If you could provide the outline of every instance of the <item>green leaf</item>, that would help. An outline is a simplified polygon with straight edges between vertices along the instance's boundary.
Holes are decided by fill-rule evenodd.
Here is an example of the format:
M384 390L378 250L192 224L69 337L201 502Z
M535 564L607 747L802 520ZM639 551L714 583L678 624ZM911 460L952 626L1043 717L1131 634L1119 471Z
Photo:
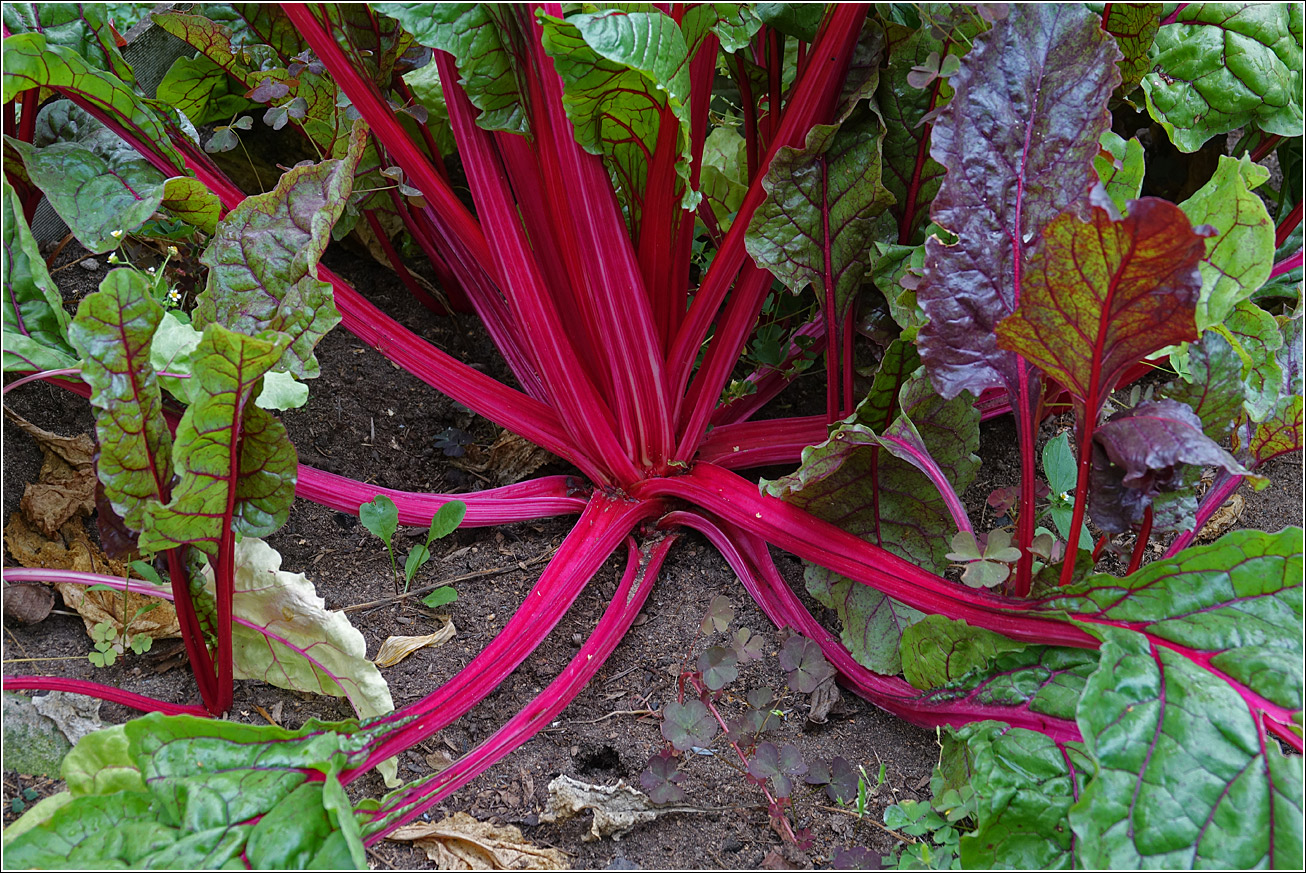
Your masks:
M1094 158L1094 167L1100 180L1117 211L1123 215L1128 211L1128 202L1139 197L1144 177L1144 149L1136 137L1127 142L1111 130L1103 132L1101 139L1104 152Z
M1302 448L1303 420L1303 319L1299 315L1291 318L1279 318L1283 332L1283 343L1274 355L1281 373L1280 399L1272 414L1258 425L1248 443L1248 448L1257 466L1272 457Z
M1025 645L984 629L971 627L965 621L954 621L940 615L931 615L910 626L903 632L901 645L904 677L915 687L924 690L934 688L959 678L999 654L1022 649Z
M431 541L443 538L454 531L462 522L466 515L467 508L464 502L457 500L449 500L441 505L432 518L426 541L428 545Z
M153 714L115 728L114 759L137 774L135 785L105 784L71 792L70 799L44 822L19 835L6 848L6 861L33 868L78 867L98 869L141 868L206 869L235 863L269 869L281 864L301 869L315 864L332 869L365 868L362 839L355 816L336 775L346 763L361 763L369 734L343 734L313 722L294 732L271 726L249 726L217 720ZM324 774L325 780L309 781L314 770ZM96 733L82 741L97 745Z
M821 4L799 3L756 3L753 7L755 13L762 22L784 34L805 41L810 42L815 39L818 27L826 11Z
M1033 731L1009 728L1004 724L988 721L968 725L956 733L967 744L971 759L971 783L974 793L976 829L960 839L960 857L966 869L1000 868L1053 870L1077 868L1074 835L1065 825L1066 816L1095 767L1079 742L1059 746L1049 737Z
M700 190L713 213L722 232L727 232L747 192L746 140L740 134L737 127L724 125L713 128L705 140L700 178Z
M1303 134L1303 12L1299 4L1196 3L1178 7L1170 17L1174 22L1159 28L1151 54L1152 70L1142 80L1149 112L1165 127L1175 145L1184 152L1195 152L1211 137L1251 123L1263 131L1291 137Z
M294 493L298 461L281 422L252 403L264 374L280 359L288 339L282 334L269 334L267 338L247 337L216 324L208 326L192 358L191 404L178 427L174 442L174 466L181 477L166 505L151 501L145 513L140 545L143 551L158 551L188 542L213 555L228 523L240 534L255 536L268 534L285 522Z
M514 17L508 8L478 3L384 3L379 8L402 24L421 45L450 53L456 59L461 84L473 105L482 110L476 123L486 130L525 134L529 131L523 96L527 91L527 84L520 79L514 57L513 42L521 37Z
M1242 362L1223 335L1215 331L1206 331L1198 342L1188 346L1185 362L1186 376L1167 385L1161 391L1162 397L1185 403L1191 407L1201 420L1203 431L1211 440L1223 445L1243 407Z
M405 591L407 590L408 585L420 570L430 559L430 551L428 545L420 544L412 549L407 556L404 569Z
M1042 454L1042 463L1049 487L1055 496L1074 492L1077 479L1077 464L1074 454L1069 445L1069 432L1065 432L1045 444Z
M1253 421L1261 421L1274 409L1279 399L1283 373L1279 365L1277 353L1283 346L1283 337L1275 318L1250 301L1244 301L1236 305L1224 323L1216 328L1230 343L1242 361L1244 408Z
M458 599L458 593L450 586L446 585L435 589L435 590L421 599L422 604L430 608L438 608L454 602Z
M1160 24L1162 9L1161 3L1111 3L1103 17L1102 28L1113 36L1123 56L1117 63L1122 79L1118 93L1126 97L1137 88L1143 78L1152 68L1149 55Z
M219 198L201 182L197 179L179 176L167 179L164 184L164 195L161 205L168 213L210 235L216 232L222 208Z
M8 104L23 90L39 87L48 87L79 96L116 119L143 141L150 144L171 163L179 174L186 173L184 159L170 144L168 131L171 121L164 112L165 107L143 99L117 77L92 67L83 58L62 45L48 44L44 35L39 33L21 33L4 39L3 101Z
M119 50L114 33L106 17L107 4L94 3L78 4L64 3L12 3L3 7L3 22L10 33L40 32L50 44L63 46L97 68L115 76L128 85L135 85L134 74Z
M1098 653L1092 650L1039 646L1031 646L999 655L982 670L975 670L930 695L935 701L968 700L981 705L1004 706L1066 720L1073 720L1085 683L1098 665Z
M1092 404L1087 414L1094 417L1125 369L1165 346L1198 338L1192 316L1201 284L1197 266L1205 245L1178 207L1154 197L1133 201L1128 216L1116 222L1101 208L1093 207L1087 223L1067 212L1050 223L1025 272L1019 307L996 326L998 346L1022 355L1066 387L1081 404Z
M693 196L688 187L691 154L689 139L689 54L684 33L672 17L656 9L629 13L613 10L569 15L565 20L542 15L543 45L564 83L563 103L579 144L589 153L603 156L621 199L636 223L641 212L650 169L650 158L655 152L666 108L678 126L676 171L685 185L687 202Z
M374 535L378 537L389 547L393 536L397 529L398 523L398 513L397 508L392 499L384 495L378 495L371 503L362 504L359 508L359 519L366 529Z
M158 504L168 499L172 477L172 437L163 414L162 395L151 357L151 343L165 312L153 297L147 276L133 269L112 270L101 283L100 290L85 297L68 332L83 361L83 379L91 386L99 451L97 475L113 509L133 532L145 529L149 502Z
M885 129L873 110L862 106L840 125L814 125L801 149L782 147L772 159L762 183L768 194L749 225L745 246L759 266L768 269L795 294L811 284L823 309L833 301L834 313L826 315L842 325L870 266L873 220L892 203L892 197L880 180L879 144Z
M62 298L47 269L36 242L26 223L17 194L6 180L3 184L3 214L4 255L2 264L4 293L3 322L4 342L3 371L56 369L76 366L75 354L67 339L69 317L62 307Z
M1273 265L1275 228L1264 203L1252 190L1268 177L1268 172L1245 155L1241 160L1221 156L1215 174L1199 191L1180 206L1194 225L1208 224L1215 228L1216 236L1207 243L1207 256L1198 264L1202 274L1202 289L1196 319L1199 332L1224 321L1237 303L1247 299L1266 282Z
M168 103L185 115L197 127L218 122L225 123L238 114L255 108L259 105L245 96L246 89L234 84L228 70L202 54L193 58L185 56L178 58L169 69L160 83L156 93L157 99ZM176 17L180 13L169 13ZM187 16L194 19L201 16Z
M316 278L317 261L331 239L330 231L342 212L351 189L353 174L365 143L364 128L356 127L347 158L287 170L272 193L245 198L223 221L218 234L199 260L210 268L207 284L192 315L197 329L215 323L252 335L270 329L290 335L291 343L276 366L300 378L316 377L319 367L313 352L316 343L341 319L332 302L330 285Z
M1099 770L1069 814L1078 842L1084 866L1138 869L1142 867L1293 867L1302 854L1302 776L1298 760L1285 757L1275 742L1266 743L1257 718L1233 686L1178 651L1151 642L1144 634L1100 625L1102 666L1087 683L1078 718L1087 748L1097 759ZM1295 632L1300 634L1300 610Z

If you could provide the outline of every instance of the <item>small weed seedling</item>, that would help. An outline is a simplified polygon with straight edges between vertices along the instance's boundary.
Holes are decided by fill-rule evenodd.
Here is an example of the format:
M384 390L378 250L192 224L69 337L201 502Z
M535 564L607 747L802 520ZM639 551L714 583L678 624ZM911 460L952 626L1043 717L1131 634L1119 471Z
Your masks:
M424 542L411 550L405 560L403 576L405 593L418 572L431 559L431 543L445 537L461 524L466 514L466 504L457 500L449 500L433 516ZM359 507L359 518L367 530L382 539L386 546L397 586L399 575L392 545L393 537L398 527L398 510L392 499L380 494L374 500ZM430 607L437 607L454 601L458 594L450 587L444 585L422 599L422 603Z

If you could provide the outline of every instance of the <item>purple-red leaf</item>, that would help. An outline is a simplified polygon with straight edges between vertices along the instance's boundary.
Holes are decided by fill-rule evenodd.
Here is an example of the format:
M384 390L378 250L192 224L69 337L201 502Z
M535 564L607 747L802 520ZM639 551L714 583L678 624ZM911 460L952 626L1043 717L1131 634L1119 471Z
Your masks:
M925 274L917 295L930 320L920 331L919 349L935 386L948 398L966 389L977 395L985 388L1017 384L1016 356L999 350L993 328L1021 301L1020 279L1027 250L1056 216L1085 197L1094 177L1093 161L1110 118L1105 104L1119 80L1117 48L1100 27L1098 18L1079 5L1024 5L979 38L951 82L956 93L935 126L930 155L948 170L931 211L934 221L959 236L951 247L934 238L927 240Z
M1114 222L1105 210L1094 207L1087 222L1065 213L1049 224L1025 271L1019 308L997 326L998 347L1021 354L1069 389L1093 418L1123 370L1163 347L1198 338L1194 315L1202 280L1196 264L1204 255L1204 237L1194 231L1183 211L1168 201L1150 197L1131 202L1128 217Z
M1183 487L1183 465L1209 465L1221 467L1232 474L1251 475L1235 459L1204 434L1201 421L1188 405L1172 400L1160 400L1117 414L1096 429L1093 438L1090 515L1103 531L1122 532L1142 522L1144 512L1158 495Z

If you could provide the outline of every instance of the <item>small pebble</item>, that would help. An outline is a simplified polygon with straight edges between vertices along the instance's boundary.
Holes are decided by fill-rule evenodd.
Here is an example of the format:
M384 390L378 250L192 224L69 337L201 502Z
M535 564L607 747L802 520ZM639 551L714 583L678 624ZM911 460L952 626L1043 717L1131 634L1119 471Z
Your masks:
M96 259L88 258L80 262L80 266L89 272L93 272L100 269L100 264Z

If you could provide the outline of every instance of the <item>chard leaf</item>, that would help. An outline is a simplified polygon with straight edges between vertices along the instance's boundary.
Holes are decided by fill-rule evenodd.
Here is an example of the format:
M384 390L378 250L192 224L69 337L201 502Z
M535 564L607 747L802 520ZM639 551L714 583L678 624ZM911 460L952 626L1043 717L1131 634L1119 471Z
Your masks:
M1277 455L1303 448L1303 320L1300 316L1279 319L1283 325L1283 344L1276 353L1276 359L1281 372L1280 399L1272 414L1257 426L1247 446L1255 464L1259 465Z
M350 735L311 724L298 731L182 716L168 717L152 714L113 729L127 741L115 740L113 761L104 766L135 773L135 785L112 780L82 786L45 822L19 835L6 848L7 861L29 868L80 867L98 869L166 867L177 869L208 869L234 863L266 869L323 867L339 869L365 869L365 858L359 825L336 775L345 764L360 761L368 735L361 732ZM309 781L315 770L326 778ZM86 741L98 745L96 733Z
M689 54L684 33L672 17L653 8L646 12L606 11L571 15L564 20L542 15L543 45L564 83L563 103L579 144L589 153L603 156L620 197L634 219L638 220L665 110L669 110L679 128L675 140L679 147L676 169L688 192L689 166L692 157L689 140Z
M1162 3L1111 3L1103 17L1102 28L1113 36L1123 56L1118 63L1122 79L1118 93L1127 96L1136 89L1144 77L1152 68L1149 55L1160 24Z
M1098 664L1098 653L1090 650L1059 647L1031 646L1026 648L998 655L983 669L974 671L931 693L928 698L935 702L966 701L981 705L1004 706L1054 718L1073 721L1084 686Z
M199 260L210 268L206 289L199 297L192 321L198 329L214 322L251 335L270 329L289 335L291 341L277 367L304 379L317 376L319 366L312 351L317 343L341 319L332 302L330 285L316 278L316 264L331 239L331 229L342 212L352 186L352 178L366 139L361 125L355 131L347 158L287 170L272 193L245 198L223 221L219 232Z
M966 743L970 764L970 784L974 791L976 829L960 838L960 858L965 868L1066 869L1077 867L1074 835L1064 825L1066 817L1095 768L1080 742L1059 745L1047 735L987 720L966 726L955 733L958 739Z
M778 3L754 3L754 12L762 22L784 34L809 42L814 40L825 10L820 4L776 2Z
M92 387L91 404L97 408L96 427L99 450L97 473L106 498L131 531L144 530L148 502L162 503L168 499L172 476L172 437L163 415L162 394L151 358L151 343L165 312L151 294L150 280L136 269L112 270L101 283L100 290L84 298L68 333L82 360L82 378Z
M1172 142L1183 152L1195 152L1211 137L1251 123L1263 131L1293 137L1303 134L1303 13L1299 4L1272 4L1192 3L1177 7L1169 17L1173 22L1159 28L1151 54L1152 71L1141 80L1150 114L1166 128Z
M177 59L169 69L157 89L156 98L172 105L198 127L209 124L229 122L233 117L258 105L244 95L245 89L233 84L232 75L240 76L202 54L193 58L184 56ZM202 16L186 16L190 18L202 18ZM182 13L165 13L170 16ZM209 25L218 26L204 19Z
M1208 243L1206 256L1199 265L1202 275L1202 290L1197 312L1197 325L1199 332L1224 321L1237 303L1248 298L1266 282L1272 269L1275 251L1275 228L1264 203L1252 190L1268 177L1269 172L1245 155L1241 160L1221 156L1215 174L1199 191L1180 206L1194 225L1208 224L1216 230L1215 238Z
M260 67L269 65L273 59L277 65L286 66L296 56L302 54L306 45L282 8L278 4L248 3L221 4L205 4L204 16L223 25L230 33L231 42L245 53L265 45L274 53L268 64L258 63ZM262 56L255 52L254 57L261 61ZM169 30L189 42L187 37Z
M965 621L955 621L940 615L930 615L906 628L901 640L903 673L909 683L921 690L935 688L957 679L1001 653L1022 649L1025 645L988 630L969 626Z
M260 539L246 536L236 544L233 611L239 622L232 630L236 678L260 680L279 687L347 698L361 720L394 710L389 688L376 666L366 658L366 645L363 635L353 627L344 613L328 610L305 575L282 571L280 554Z
M65 47L97 68L115 76L129 86L136 84L133 71L120 52L113 31L105 16L106 4L33 3L6 3L3 8L3 23L10 33L39 32L52 44Z
M929 465L959 493L969 485L978 470L978 413L966 397L945 401L933 392L923 377L906 380L899 393L900 414L881 436L859 420L862 412L838 426L828 442L804 450L800 469L792 475L763 484L764 490L885 548L928 567L946 568L948 542L956 526L943 496L917 464ZM898 642L904 628L923 617L921 613L874 590L811 564L804 571L809 593L838 613L842 624L841 639L858 661L878 672L893 674L902 668ZM863 405L872 420L884 414L876 390ZM897 364L885 355L892 372L883 374L888 383L899 378L905 355L897 356ZM910 462L890 452L911 456Z
M1237 869L1292 867L1302 855L1302 779L1299 759L1286 757L1275 742L1267 742L1257 716L1239 690L1180 651L1153 643L1142 633L1102 626L1101 669L1088 681L1078 717L1086 745L1098 762L1098 772L1069 813L1084 866L1138 869L1144 867L1219 867ZM1224 630L1231 645L1240 634L1216 623L1212 630ZM1291 671L1300 669L1300 646L1291 663L1279 661ZM1300 587L1293 635L1300 635ZM1254 624L1245 614L1237 622ZM1258 672L1271 666L1260 662ZM1298 556L1297 579L1302 575Z
M174 465L180 478L167 505L151 501L145 512L140 546L143 551L159 551L189 542L213 556L228 523L239 533L253 535L268 534L286 520L294 494L298 460L280 422L253 404L263 376L281 357L288 338L272 333L266 338L247 337L215 324L207 327L192 359L191 403L177 428L174 446Z
M67 339L69 317L63 308L61 294L49 274L36 242L24 218L18 195L6 180L3 185L2 221L4 240L4 255L2 264L4 293L3 324L3 368L5 372L16 370L44 370L70 367L76 364L75 354Z
M178 176L165 180L162 205L170 214L210 235L216 231L222 208L218 196L198 179Z
M1223 444L1242 411L1244 395L1242 384L1242 362L1224 336L1215 331L1206 331L1199 342L1189 345L1185 361L1186 378L1167 384L1162 392L1163 398L1186 404L1191 407L1201 421L1203 432L1216 443Z
M1279 399L1281 382L1283 376L1276 354L1283 346L1283 337L1278 324L1272 316L1250 301L1244 301L1236 305L1224 323L1216 328L1230 343L1242 360L1244 408L1253 421L1261 421L1274 409Z
M718 126L709 133L705 142L700 177L700 191L711 209L722 232L727 232L747 193L746 141L735 126Z
M1189 406L1174 400L1161 400L1143 404L1114 415L1094 431L1089 510L1092 519L1104 532L1122 532L1142 523L1144 512L1158 496L1183 490L1191 484L1185 477L1184 465L1210 465L1220 467L1232 474L1252 474L1203 432L1202 422ZM1176 525L1181 528L1195 507L1195 499L1190 505L1172 510L1183 514Z
M843 324L870 265L874 219L893 202L890 194L880 181L879 143L886 130L870 107L860 107L842 124L813 126L802 149L782 147L773 158L762 182L768 196L753 216L745 241L749 255L795 293L811 284L823 309L833 302L833 313L826 316L836 324Z
M524 97L528 85L519 79L512 46L520 36L519 27L510 9L482 3L385 3L378 7L395 19L422 45L447 52L455 58L460 75L460 82L472 104L481 111L476 123L485 130L525 134L530 133Z
M1128 202L1139 197L1145 172L1143 147L1136 137L1126 142L1111 130L1104 132L1101 139L1103 150L1093 161L1099 179L1117 212L1123 215L1128 212Z
M1013 277L1023 268L1026 247L1033 245L1056 216L1083 199L1091 180L1100 138L1110 121L1105 105L1120 78L1115 63L1120 53L1099 26L1100 20L1082 7L1070 5L1017 6L989 32L978 37L951 82L956 93L934 127L930 155L948 170L930 213L934 221L960 238L953 246L932 238L926 241L925 277L918 289L918 300L930 318L917 337L922 359L937 389L949 398L966 389L977 396L987 387L1019 385L1017 355L999 349L994 328L1024 298Z
M856 421L877 433L889 428L899 412L899 398L902 388L920 365L919 356L914 345L909 341L899 338L890 343L881 360L871 388L866 397L856 409Z
M49 125L67 137L40 147L13 139L8 142L21 156L29 178L46 194L48 200L82 245L91 253L102 253L119 247L123 233L135 231L154 214L163 200L165 177L120 137L68 101L58 101L43 109L37 124ZM63 116L51 122L50 115Z
M1165 346L1198 338L1192 317L1202 282L1196 266L1204 251L1204 242L1177 207L1157 197L1131 202L1128 216L1114 222L1104 209L1093 207L1087 223L1068 212L1050 223L1024 274L1022 297L1016 311L997 325L998 346L1024 356L1071 391L1092 420L1126 368Z
M121 122L125 128L142 142L150 144L171 163L179 174L185 174L185 164L180 154L171 146L168 135L169 120L162 105L142 98L114 75L91 67L85 59L62 45L49 44L42 33L20 33L4 39L3 101L8 104L22 91L31 88L46 87L77 95Z

